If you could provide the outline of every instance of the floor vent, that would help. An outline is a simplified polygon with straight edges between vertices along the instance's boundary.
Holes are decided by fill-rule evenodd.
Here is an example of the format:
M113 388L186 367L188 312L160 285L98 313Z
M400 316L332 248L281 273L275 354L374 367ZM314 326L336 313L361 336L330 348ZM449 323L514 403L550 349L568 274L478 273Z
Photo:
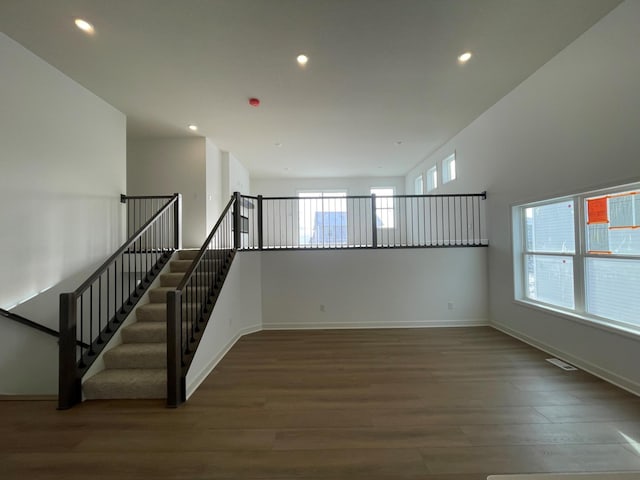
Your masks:
M569 371L573 371L578 370L577 368L559 359L555 358L547 358L546 361L564 370Z

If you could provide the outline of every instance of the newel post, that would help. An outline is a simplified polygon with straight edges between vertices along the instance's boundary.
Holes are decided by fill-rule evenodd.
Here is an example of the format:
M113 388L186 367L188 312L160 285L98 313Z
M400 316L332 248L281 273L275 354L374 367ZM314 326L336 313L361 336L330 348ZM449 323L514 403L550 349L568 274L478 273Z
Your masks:
M242 200L240 192L234 192L233 223L233 243L234 249L238 250L242 247L241 240L241 204Z
M174 245L176 250L182 250L182 195L178 193L174 193L177 199L174 205Z
M77 330L76 323L76 298L74 293L64 293L60 295L59 342L59 382L58 409L62 410L70 408L81 401L81 382L77 372L76 341Z
M182 292L178 290L172 290L167 293L167 406L175 408L185 401L185 392L183 391L181 347L182 346L181 331L181 300Z
M372 223L372 244L373 248L377 248L377 226L376 203L376 195L372 193L371 198Z
M257 218L258 240L258 246L259 250L263 250L264 243L263 230L263 196L258 194L257 199Z

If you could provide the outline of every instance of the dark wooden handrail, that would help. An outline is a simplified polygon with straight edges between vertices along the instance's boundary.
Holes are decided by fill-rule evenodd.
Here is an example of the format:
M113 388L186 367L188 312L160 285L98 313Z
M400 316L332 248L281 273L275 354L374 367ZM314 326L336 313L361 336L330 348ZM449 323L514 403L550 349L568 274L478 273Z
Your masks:
M55 338L59 338L59 332L50 328L40 324L20 315L11 312L4 309L0 308L0 315L11 320L26 326L39 331ZM89 345L81 341L77 341L77 345L82 346L88 348Z
M26 318L19 315L0 308L0 316L7 318L21 324L37 330L54 337L59 338L59 332L48 327L44 326Z

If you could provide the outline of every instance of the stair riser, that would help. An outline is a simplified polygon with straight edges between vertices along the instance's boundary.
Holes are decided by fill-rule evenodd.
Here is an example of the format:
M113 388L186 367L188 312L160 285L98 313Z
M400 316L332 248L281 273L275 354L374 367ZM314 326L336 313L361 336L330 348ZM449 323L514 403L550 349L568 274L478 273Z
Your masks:
M95 399L105 399L146 398L166 398L167 373L165 369L144 370L140 369L129 370L119 369L114 370L106 370L94 376L83 383L83 393L86 399L90 400Z
M166 384L150 385L135 387L128 385L121 385L111 386L103 391L102 389L87 387L82 388L86 400L115 399L165 399L167 394L167 389Z
M188 250L184 251L179 251L178 254L178 259L181 260L194 260L199 253L199 250ZM211 253L210 253L206 255L211 255Z
M125 329L122 332L122 337L123 343L159 343L166 342L167 336L166 331L166 327L162 328L156 329L149 331L137 331L133 330L129 331Z
M177 287L180 283L184 277L184 274L180 272L174 272L170 273L163 273L160 277L160 286L165 287ZM202 277L198 281L200 284L204 283L205 276L201 273L196 273L197 276Z
M158 291L154 289L149 291L149 298L151 303L164 303L166 302L166 298L167 292L163 290Z
M162 274L160 277L160 282L161 286L166 287L174 287L178 286L182 279L184 275L180 274L181 275L173 274Z
M163 308L145 308L145 305L136 310L136 315L137 321L142 322L166 322L166 306ZM196 309L199 308L200 304L199 303L192 307L186 304L183 308L183 312L188 311L186 310L192 308ZM155 305L160 305L158 304L152 304Z
M149 291L149 295L150 303L166 303L167 290L154 289ZM206 287L202 287L204 288L198 289L202 292L206 290Z
M175 260L170 262L170 271L175 273L182 272L187 272L187 271L191 266L193 262L190 260L179 260L175 261Z
M155 369L162 368L166 368L167 361L166 354L145 352L144 354L130 355L115 351L115 349L104 354L105 367L108 369L134 369L151 368Z

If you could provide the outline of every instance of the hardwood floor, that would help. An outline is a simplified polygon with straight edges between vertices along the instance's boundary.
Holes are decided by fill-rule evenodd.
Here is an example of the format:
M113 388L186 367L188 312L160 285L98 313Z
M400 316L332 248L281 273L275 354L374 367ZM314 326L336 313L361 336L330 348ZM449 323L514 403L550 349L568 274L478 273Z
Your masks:
M261 332L244 337L232 349L189 402L177 410L165 409L162 401L92 401L68 411L55 411L55 401L7 400L0 402L0 479L141 479L365 479L480 480L490 474L511 473L599 471L640 471L640 399L586 373L564 371L544 361L547 355L488 327L484 328Z

